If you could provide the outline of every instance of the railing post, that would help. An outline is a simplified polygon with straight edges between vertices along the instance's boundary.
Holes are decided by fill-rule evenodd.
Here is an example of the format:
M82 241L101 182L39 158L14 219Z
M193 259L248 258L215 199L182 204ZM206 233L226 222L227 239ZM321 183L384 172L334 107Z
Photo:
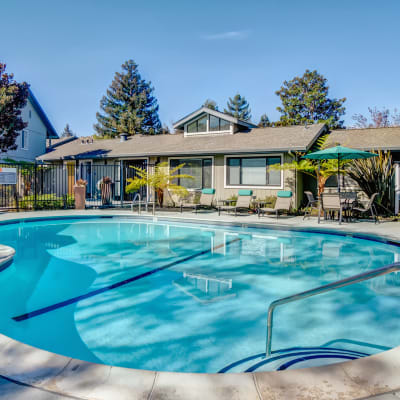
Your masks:
M34 208L36 211L37 207L37 165L35 161L34 168L34 178L33 182L34 188Z
M266 348L266 357L268 357L271 355L272 339L273 318L273 312L274 308L272 306L268 311L267 325L267 329Z
M120 160L120 196L120 206L123 207L124 195L124 185L123 162L124 161Z

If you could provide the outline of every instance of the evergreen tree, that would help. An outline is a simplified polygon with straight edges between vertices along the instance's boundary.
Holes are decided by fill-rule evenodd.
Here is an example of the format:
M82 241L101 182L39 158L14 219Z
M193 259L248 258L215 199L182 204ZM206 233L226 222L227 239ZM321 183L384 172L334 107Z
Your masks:
M227 109L223 109L225 113L237 118L245 121L249 121L251 118L251 111L249 107L249 103L247 101L243 95L243 98L240 94L236 94L233 99L231 98L230 97L227 103Z
M276 93L280 98L282 102L282 106L276 108L281 114L280 120L276 125L297 125L306 123L325 122L332 129L342 128L344 121L339 119L345 112L345 108L343 105L347 98L337 99L328 97L329 86L327 84L327 79L316 71L306 70L302 77L296 77L289 81L284 81L280 89Z
M28 125L21 119L21 111L27 102L29 85L25 82L19 83L14 80L14 76L5 72L6 68L5 64L0 63L0 152L5 152L8 150L14 150L17 148L16 139L21 131Z
M116 72L114 79L108 90L106 95L101 99L100 106L102 113L98 112L96 115L98 123L93 126L100 137L109 138L113 138L119 136L122 132L129 135L140 134L158 134L161 129L161 125L158 114L158 106L157 101L153 94L154 89L150 83L142 79L138 71L138 66L133 60L129 60L122 65L122 72Z
M75 136L71 129L70 128L68 123L67 123L61 136L62 138Z
M210 109L218 111L218 107L216 102L214 100L210 99L206 99L206 100L202 106L205 107L209 108Z
M258 123L258 127L262 128L263 127L268 127L272 126L272 125L267 115L268 114L263 114L262 116L261 114L259 125Z

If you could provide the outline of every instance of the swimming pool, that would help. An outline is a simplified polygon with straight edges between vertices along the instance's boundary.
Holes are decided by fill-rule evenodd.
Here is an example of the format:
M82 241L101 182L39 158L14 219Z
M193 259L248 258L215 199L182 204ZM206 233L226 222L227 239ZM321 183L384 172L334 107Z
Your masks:
M188 372L237 372L295 368L353 359L385 350L400 344L399 316L400 274L391 274L280 307L274 312L273 357L265 359L266 320L268 305L276 299L395 262L400 259L400 247L374 241L328 234L170 222L119 217L115 218L59 219L13 223L0 226L0 243L14 247L16 251L14 262L0 273L0 332L17 340L53 352L88 361L126 367L154 370Z

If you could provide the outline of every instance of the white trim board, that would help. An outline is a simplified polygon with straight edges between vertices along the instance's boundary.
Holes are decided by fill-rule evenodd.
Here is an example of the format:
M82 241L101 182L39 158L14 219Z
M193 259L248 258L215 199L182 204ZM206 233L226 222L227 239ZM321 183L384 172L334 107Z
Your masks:
M168 171L170 171L170 160L175 159L211 159L212 161L212 169L211 173L212 177L211 187L214 188L215 178L214 180L215 163L214 156L191 156L187 157L183 156L179 157L178 156L176 157L168 157ZM201 188L197 189L191 189L187 188L188 191L191 192L197 191L201 190Z
M235 155L236 154L230 155L224 155L224 189L251 189L255 190L259 189L264 190L268 189L273 190L277 190L275 189L282 190L284 187L284 174L282 169L281 172L281 186L271 186L243 185L227 185L227 158L256 158L274 156L281 156L281 165L283 164L284 158L284 153L260 153L262 154L257 154Z

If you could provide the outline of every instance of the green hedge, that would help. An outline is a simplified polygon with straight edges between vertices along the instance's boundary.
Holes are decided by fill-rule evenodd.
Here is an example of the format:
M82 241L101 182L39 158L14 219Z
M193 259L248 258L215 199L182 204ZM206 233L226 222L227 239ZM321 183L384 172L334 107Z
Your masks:
M19 200L19 208L24 209L34 209L38 210L49 209L54 209L73 208L75 204L74 198L72 195L60 196L55 195L57 194L51 193L53 194L37 195L35 200L35 196L33 195L24 196L23 198Z

